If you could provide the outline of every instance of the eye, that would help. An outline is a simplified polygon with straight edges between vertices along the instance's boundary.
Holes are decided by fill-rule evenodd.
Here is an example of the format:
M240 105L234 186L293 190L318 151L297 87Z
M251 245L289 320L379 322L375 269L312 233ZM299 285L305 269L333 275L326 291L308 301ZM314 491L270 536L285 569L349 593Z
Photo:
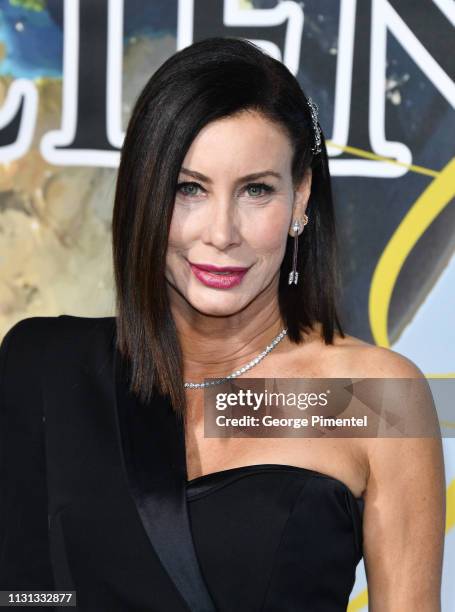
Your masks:
M275 190L272 186L265 183L249 183L245 188L249 193L249 195L255 199L257 199L267 194L273 193ZM200 184L196 182L182 182L177 184L177 192L178 192L185 197L189 197L190 198L199 195L198 188L204 191Z
M182 182L177 185L177 192L181 193L183 196L190 197L197 195L197 190L198 188L202 188L198 183L194 182Z
M250 191L250 196L251 195L255 198L261 197L261 196L272 193L274 192L274 188L268 184L262 183L250 183L245 189L254 191Z

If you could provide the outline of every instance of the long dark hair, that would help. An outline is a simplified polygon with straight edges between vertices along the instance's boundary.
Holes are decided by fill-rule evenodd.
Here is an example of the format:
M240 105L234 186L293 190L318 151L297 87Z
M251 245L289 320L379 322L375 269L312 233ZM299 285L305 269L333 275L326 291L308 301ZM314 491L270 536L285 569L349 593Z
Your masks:
M154 391L169 395L175 411L182 416L186 406L182 377L183 369L181 349L168 298L165 274L167 244L179 172L187 151L199 131L210 122L248 109L257 111L284 127L293 146L292 176L295 187L299 184L308 168L312 167L312 189L306 212L310 219L299 239L298 260L299 284L289 286L287 280L292 264L292 236L288 240L279 280L279 307L290 340L298 344L303 341L302 331L311 330L316 322L320 323L325 344L333 343L335 325L344 338L336 309L339 275L336 265L336 239L331 187L326 148L323 134L320 154L313 155L314 133L308 102L297 80L284 64L271 57L254 44L244 39L229 37L212 37L190 45L168 58L150 78L137 98L126 132L117 179L113 217L113 257L116 291L116 347L130 363L130 390L144 401L148 401Z

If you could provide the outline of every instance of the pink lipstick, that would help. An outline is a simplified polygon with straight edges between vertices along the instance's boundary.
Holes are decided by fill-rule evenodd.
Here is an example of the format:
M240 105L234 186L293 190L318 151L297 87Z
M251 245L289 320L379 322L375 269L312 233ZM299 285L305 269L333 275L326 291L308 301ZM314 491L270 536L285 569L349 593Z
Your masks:
M217 266L210 264L196 264L189 262L192 271L198 280L208 287L223 289L227 289L239 285L249 268L234 266Z

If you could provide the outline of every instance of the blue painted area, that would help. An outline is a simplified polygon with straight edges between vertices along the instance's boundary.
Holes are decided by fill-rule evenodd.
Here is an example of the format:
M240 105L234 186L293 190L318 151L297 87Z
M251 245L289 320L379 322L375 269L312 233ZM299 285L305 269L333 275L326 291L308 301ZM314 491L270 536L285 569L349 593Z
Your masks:
M9 75L15 78L33 78L46 77L61 78L63 62L63 0L48 0L46 10L38 11L30 10L10 4L9 0L0 0L0 42L4 44L6 55L0 63L0 75ZM176 35L177 21L177 0L125 0L124 17L124 40L140 35L152 38L166 34Z
M5 48L5 57L0 64L0 74L13 76L14 78L61 77L62 66L63 37L61 28L53 21L47 11L34 11L11 5L8 0L0 0L0 40Z

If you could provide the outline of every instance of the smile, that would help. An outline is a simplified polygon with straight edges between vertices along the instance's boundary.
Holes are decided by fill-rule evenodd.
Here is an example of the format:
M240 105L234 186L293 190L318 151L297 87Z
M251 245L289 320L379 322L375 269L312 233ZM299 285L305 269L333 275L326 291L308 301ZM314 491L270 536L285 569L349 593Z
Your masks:
M189 262L190 267L196 278L206 286L221 289L227 289L240 284L248 269L244 267L219 267L206 264L199 264L197 265Z

